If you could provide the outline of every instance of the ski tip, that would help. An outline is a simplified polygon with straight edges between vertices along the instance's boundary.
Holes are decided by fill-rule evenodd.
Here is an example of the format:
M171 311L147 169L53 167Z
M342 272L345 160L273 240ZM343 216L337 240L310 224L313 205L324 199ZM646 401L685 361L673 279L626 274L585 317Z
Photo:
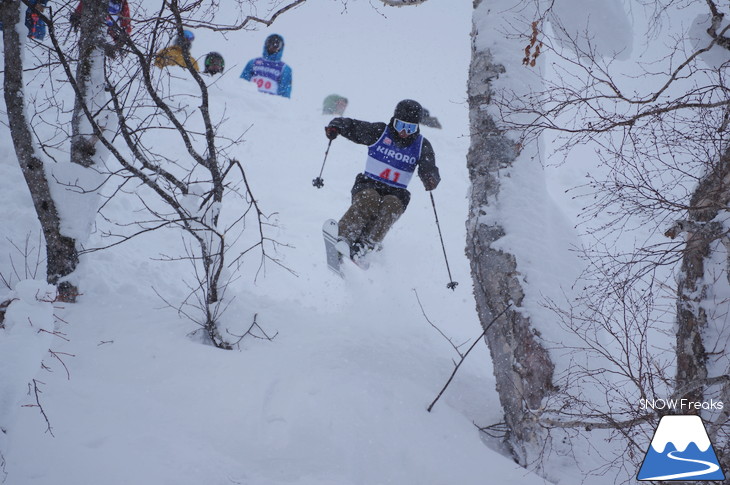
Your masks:
M345 275L342 269L341 268L337 268L337 269L329 265L328 266L329 270L338 276L343 279L345 279Z

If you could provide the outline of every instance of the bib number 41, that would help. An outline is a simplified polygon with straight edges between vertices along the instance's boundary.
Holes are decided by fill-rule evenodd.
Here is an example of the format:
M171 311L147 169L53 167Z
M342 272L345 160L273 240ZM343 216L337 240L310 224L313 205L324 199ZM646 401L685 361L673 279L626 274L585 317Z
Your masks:
M379 175L380 178L391 181L395 183L397 183L400 177L400 172L395 170L391 170L390 168L383 170Z

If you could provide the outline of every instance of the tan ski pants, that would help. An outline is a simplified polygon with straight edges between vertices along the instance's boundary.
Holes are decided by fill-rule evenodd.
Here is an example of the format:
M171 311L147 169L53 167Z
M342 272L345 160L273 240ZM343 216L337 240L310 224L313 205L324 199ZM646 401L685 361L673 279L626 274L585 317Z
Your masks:
M342 217L339 222L339 235L345 238L351 246L358 242L374 247L380 244L389 230L404 211L403 205L399 198L393 195L381 196L376 190L368 188L360 191L353 195L351 206Z

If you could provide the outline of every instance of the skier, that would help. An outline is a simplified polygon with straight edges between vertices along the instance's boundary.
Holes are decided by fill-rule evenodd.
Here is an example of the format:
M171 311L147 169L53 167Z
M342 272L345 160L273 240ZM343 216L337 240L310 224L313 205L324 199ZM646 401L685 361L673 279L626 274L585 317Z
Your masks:
M218 74L222 74L224 70L225 64L224 59L220 53L214 52L209 52L205 57L204 63L205 69L203 72L212 76Z
M413 100L407 99L399 102L389 123L377 122L373 123L347 118L334 118L325 129L326 138L333 140L340 134L351 141L368 146L368 154L364 172L357 175L351 191L353 203L338 222L339 236L336 246L339 252L357 262L370 251L382 249L381 243L388 231L405 210L410 200L410 193L406 188L416 168L426 191L434 190L441 181L432 146L428 140L420 134L419 126L423 112L421 105Z
M174 44L160 50L156 55L154 65L161 69L167 66L172 66L176 65L185 68L187 67L184 56L186 52L190 59L192 66L195 71L199 71L199 67L196 61L189 52L195 37L192 31L187 30L183 30L183 35L177 37Z
M108 28L107 31L114 43L113 49L107 53L112 57L121 50L125 36L130 35L132 31L130 11L127 0L109 0L108 7L108 13L105 22ZM71 28L75 31L79 29L83 7L83 1L80 1L77 7L70 17Z
M324 99L323 104L323 115L335 115L342 116L348 104L348 99L342 96L335 94L331 94Z
M45 38L47 27L45 21L40 18L40 14L42 14L49 0L30 0L25 13L25 24L28 29L28 38L39 40L43 40Z
M283 54L284 44L284 40L282 36L278 34L273 34L268 36L264 44L263 53L262 57L255 58L249 61L239 77L257 84L259 92L261 92L282 96L287 98L291 98L292 80L292 71L290 67L281 60Z

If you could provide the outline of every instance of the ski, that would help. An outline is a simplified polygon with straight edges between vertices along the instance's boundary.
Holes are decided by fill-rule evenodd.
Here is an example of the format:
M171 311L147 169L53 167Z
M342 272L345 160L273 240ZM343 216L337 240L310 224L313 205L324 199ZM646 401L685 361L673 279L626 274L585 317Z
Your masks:
M349 250L343 252L342 248L338 249L337 245L339 235L338 222L332 219L328 219L323 226L323 234L325 243L327 262L329 268L339 276L344 278L344 273L342 269L342 263L344 259L349 259L355 265L362 270L366 270L370 267L370 263L367 257L370 251L364 253L354 257L350 257Z
M337 242L339 233L337 220L329 219L323 224L323 234L326 251L326 257L328 268L344 279L344 274L341 267L342 261L342 254L337 250L335 246Z

